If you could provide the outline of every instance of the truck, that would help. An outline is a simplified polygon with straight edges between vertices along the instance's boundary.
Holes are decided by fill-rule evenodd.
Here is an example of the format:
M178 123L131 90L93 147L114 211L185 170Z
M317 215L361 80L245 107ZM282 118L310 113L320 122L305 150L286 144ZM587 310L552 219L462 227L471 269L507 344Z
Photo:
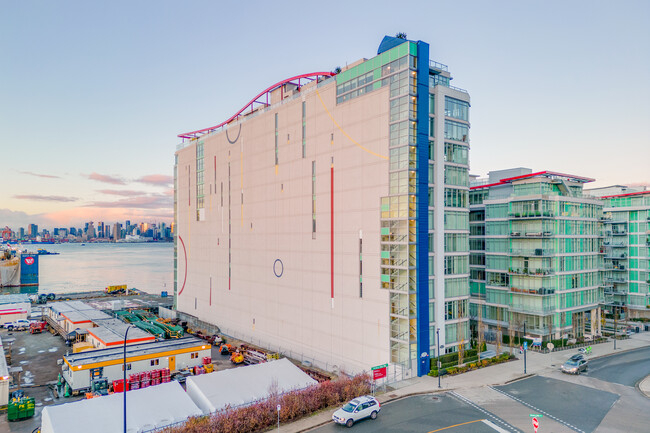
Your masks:
M105 289L105 293L110 294L122 294L126 293L127 289L127 284L122 284L124 285L111 285L106 287Z
M8 322L3 325L5 329L12 330L24 330L30 327L30 321L25 319L19 319L17 320L12 322Z

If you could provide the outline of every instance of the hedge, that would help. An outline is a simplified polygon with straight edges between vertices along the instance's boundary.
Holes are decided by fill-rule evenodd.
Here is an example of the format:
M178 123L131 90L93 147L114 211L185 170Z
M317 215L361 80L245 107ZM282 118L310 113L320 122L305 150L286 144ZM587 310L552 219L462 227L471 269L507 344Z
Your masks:
M276 405L281 404L280 417L281 422L287 422L299 419L321 409L340 404L358 396L368 394L370 390L370 377L367 373L350 378L342 377L334 381L328 381L302 390L290 392L279 396L272 396L267 400L248 406L235 409L228 408L213 415L191 418L181 426L163 429L162 433L237 433L266 431L277 423L277 416Z

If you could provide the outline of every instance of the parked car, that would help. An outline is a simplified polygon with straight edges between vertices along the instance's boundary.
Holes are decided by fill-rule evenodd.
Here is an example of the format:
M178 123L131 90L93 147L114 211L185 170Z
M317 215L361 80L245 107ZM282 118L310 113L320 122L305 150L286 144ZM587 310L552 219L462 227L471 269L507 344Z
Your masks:
M9 330L20 329L25 329L29 328L31 322L29 320L23 319L19 319L13 322L9 322L4 324L4 327Z
M380 410L380 403L372 396L361 396L352 400L339 409L333 414L332 419L336 423L352 427L355 422L368 417L375 420Z
M582 371L586 371L588 367L588 362L584 359L575 361L569 360L562 365L561 368L562 372L572 374L578 374Z

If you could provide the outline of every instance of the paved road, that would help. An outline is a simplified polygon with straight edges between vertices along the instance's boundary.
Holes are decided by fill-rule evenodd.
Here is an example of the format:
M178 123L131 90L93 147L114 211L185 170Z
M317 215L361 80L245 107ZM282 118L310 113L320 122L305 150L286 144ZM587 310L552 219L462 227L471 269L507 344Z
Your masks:
M589 362L589 367L588 376L600 379L605 381L633 387L638 382L650 374L650 347L643 348L614 355L599 358Z
M548 377L540 376L536 376L507 385L493 388L507 395L530 408L532 413L540 413L557 421L574 430L589 432L594 431L620 396L616 394Z
M414 396L382 405L381 412L376 420L369 419L358 422L352 429L355 433L396 432L430 433L434 432L465 433L493 433L497 430L501 433L519 431L496 417L464 401L451 393ZM331 423L312 431L322 433L336 432L341 433L348 429L342 426Z

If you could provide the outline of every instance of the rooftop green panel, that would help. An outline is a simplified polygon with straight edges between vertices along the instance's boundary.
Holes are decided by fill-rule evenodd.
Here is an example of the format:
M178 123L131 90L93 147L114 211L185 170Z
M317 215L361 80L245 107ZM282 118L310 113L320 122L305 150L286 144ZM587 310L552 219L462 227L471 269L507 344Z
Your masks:
M373 80L377 80L381 78L381 69L379 68L375 69L374 70Z
M401 45L398 47L398 57L400 58L408 54L409 46L410 43L406 43Z
M409 53L414 56L417 56L417 44L412 42L409 42Z
M393 61L399 58L399 53L398 51L399 47L395 47L389 51L390 55L389 59L391 60L389 61Z

